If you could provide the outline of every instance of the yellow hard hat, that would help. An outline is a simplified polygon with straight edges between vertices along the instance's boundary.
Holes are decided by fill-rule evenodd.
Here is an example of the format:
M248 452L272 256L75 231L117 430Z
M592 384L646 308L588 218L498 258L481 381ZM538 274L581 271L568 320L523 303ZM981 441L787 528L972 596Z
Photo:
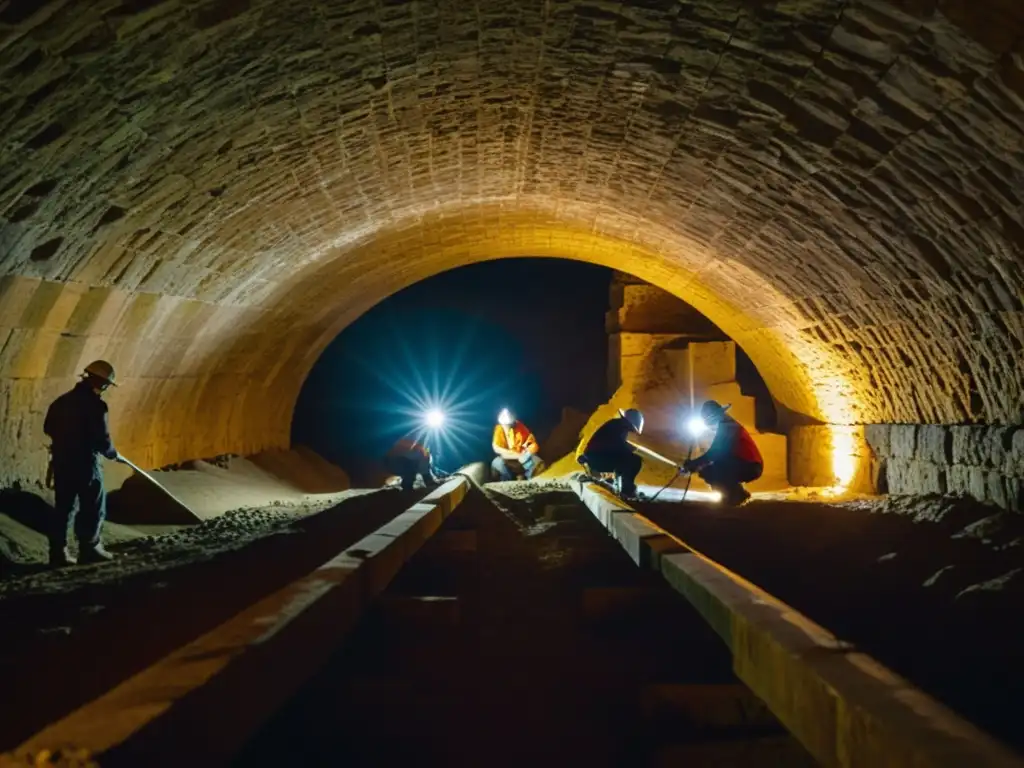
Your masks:
M111 386L117 386L115 382L115 372L112 364L104 360L96 360L87 365L84 370L84 374L104 381Z

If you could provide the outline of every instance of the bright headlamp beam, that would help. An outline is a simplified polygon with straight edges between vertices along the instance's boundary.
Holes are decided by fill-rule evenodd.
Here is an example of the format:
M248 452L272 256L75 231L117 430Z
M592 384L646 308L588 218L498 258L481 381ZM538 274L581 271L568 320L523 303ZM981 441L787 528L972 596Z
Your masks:
M503 408L500 412L498 416L498 422L503 426L510 426L513 422L512 416L510 412L507 408Z
M424 417L425 422L427 426L433 429L437 429L444 425L445 419L444 413L440 410L435 408L427 411Z
M686 427L692 436L697 437L701 435L707 430L707 426L703 419L699 417L693 417L688 420Z

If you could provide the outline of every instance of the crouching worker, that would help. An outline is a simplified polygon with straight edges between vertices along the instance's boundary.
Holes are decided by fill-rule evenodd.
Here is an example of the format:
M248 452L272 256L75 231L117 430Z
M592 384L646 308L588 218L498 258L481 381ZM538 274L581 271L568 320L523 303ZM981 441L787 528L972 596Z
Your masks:
M51 466L55 499L56 517L49 544L50 565L63 566L75 563L67 547L68 530L72 523L79 545L79 561L85 563L106 561L114 558L101 544L101 529L106 516L106 495L100 463L101 456L112 461L122 459L112 443L108 421L108 407L101 395L114 384L115 372L110 363L101 360L90 363L85 369L81 380L73 389L57 398L49 407L44 422L44 431L51 439Z
M431 487L437 483L434 472L432 456L428 448L424 445L410 438L402 438L390 450L387 456L386 461L389 471L401 478L401 486L403 490L412 490L418 475L422 477L423 482L426 487Z
M721 493L723 503L733 506L741 504L750 498L750 494L742 485L762 477L763 461L758 448L747 430L727 413L728 406L724 407L715 401L706 401L701 408L701 418L709 428L715 429L715 435L709 449L701 456L690 460L682 466L687 471L697 473L708 485Z
M636 498L636 478L642 467L642 461L627 439L633 434L641 435L644 424L644 417L638 409L631 408L625 410L619 409L619 417L608 421L593 434L577 461L595 473L615 473L617 492L624 498Z
M501 481L511 481L521 474L528 480L544 469L544 464L538 455L539 446L532 432L507 409L502 409L498 416L498 422L495 426L492 438L492 449L496 455L491 465L492 476Z

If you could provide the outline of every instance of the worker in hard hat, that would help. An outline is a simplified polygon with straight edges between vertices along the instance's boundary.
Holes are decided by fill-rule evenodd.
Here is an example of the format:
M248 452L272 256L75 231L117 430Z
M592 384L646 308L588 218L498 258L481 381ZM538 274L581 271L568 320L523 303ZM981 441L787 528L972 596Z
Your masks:
M642 434L644 423L643 413L635 408L624 409L619 409L619 416L606 422L594 433L577 459L583 465L590 471L597 473L613 473L616 477L616 485L621 496L625 498L636 498L636 478L642 467L642 460L629 441L629 436Z
M437 483L433 465L433 459L429 448L424 444L412 438L404 437L395 443L389 451L386 460L389 470L401 478L401 486L404 491L413 489L417 476L421 477L425 486L430 487Z
M86 563L107 561L114 558L101 544L101 531L106 515L106 495L100 463L100 457L116 461L122 459L112 443L108 421L108 406L101 397L109 387L116 386L114 368L109 362L98 360L87 365L80 380L73 389L57 398L50 406L44 419L44 431L51 439L51 467L55 499L56 519L51 531L49 547L49 561L54 566L66 566L75 562L67 547L68 531L72 524L79 544L78 562Z
M491 464L492 476L503 481L511 481L521 474L528 480L543 469L544 465L538 454L539 446L533 434L525 424L517 419L509 409L503 408L498 415L492 438L492 449L496 455Z
M684 462L683 470L697 473L707 484L722 494L722 503L738 506L750 498L750 493L742 486L761 477L763 470L763 459L753 439L747 430L727 413L728 407L710 399L701 406L701 418L708 427L715 430L715 435L709 448L702 456Z

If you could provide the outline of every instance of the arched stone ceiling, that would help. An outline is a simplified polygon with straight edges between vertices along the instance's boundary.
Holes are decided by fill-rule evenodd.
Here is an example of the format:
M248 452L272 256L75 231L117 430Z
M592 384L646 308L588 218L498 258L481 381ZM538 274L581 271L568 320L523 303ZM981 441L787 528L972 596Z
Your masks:
M699 307L747 348L783 406L828 422L1018 422L1024 405L1022 278L1024 147L1024 4L1012 1L860 0L457 0L388 2L381 0L0 0L0 464L6 477L37 474L44 458L40 412L89 358L102 355L115 361L126 384L112 398L115 435L126 451L149 465L286 444L292 404L307 370L330 337L370 305L407 284L462 263L511 255L563 256L616 266L663 286Z

